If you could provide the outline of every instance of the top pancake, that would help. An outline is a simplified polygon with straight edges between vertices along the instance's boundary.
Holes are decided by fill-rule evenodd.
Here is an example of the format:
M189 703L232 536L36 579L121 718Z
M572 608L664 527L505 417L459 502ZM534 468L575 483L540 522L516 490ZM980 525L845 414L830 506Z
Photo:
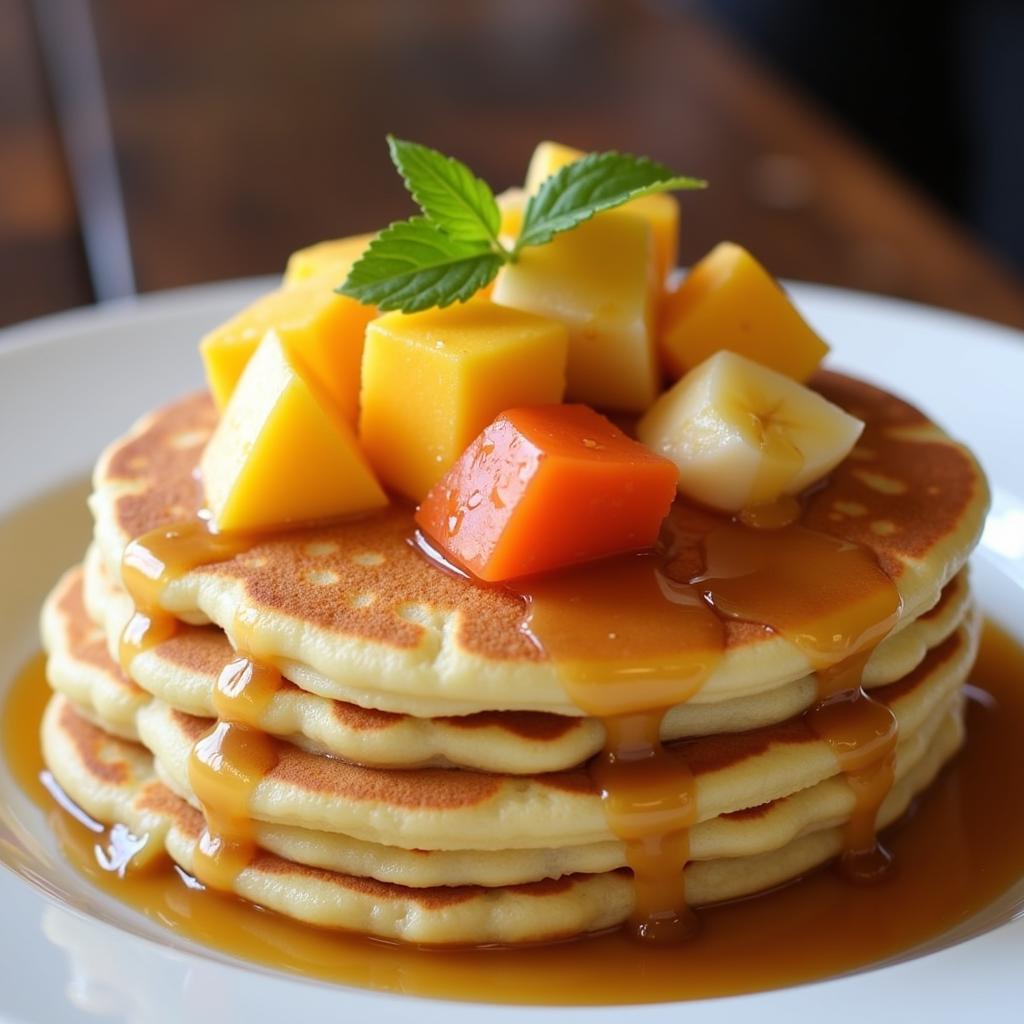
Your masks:
M580 714L564 690L557 667L523 631L524 602L499 588L481 588L431 566L408 544L412 523L409 508L398 504L365 520L271 536L242 555L189 572L165 588L162 604L187 622L217 622L231 638L238 616L244 617L249 637L258 636L260 656L273 658L290 679L326 696L418 715L465 714L486 710L532 710ZM978 539L989 499L984 479L974 459L913 407L867 384L826 372L813 382L823 395L865 421L866 429L853 453L807 501L804 525L869 548L897 587L904 604L903 626L935 603ZM217 416L207 395L196 395L151 414L105 452L96 469L92 502L97 539L108 567L116 573L126 543L149 530L195 516L202 499L194 471ZM806 675L813 669L802 650L765 627L747 623L728 624L725 655L694 700L712 702L768 691Z

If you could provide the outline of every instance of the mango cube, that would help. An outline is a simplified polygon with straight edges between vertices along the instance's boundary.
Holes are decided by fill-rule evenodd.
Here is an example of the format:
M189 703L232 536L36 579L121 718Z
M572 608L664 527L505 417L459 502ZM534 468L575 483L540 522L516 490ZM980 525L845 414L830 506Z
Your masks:
M388 501L359 446L351 425L339 414L328 395L293 362L286 347L274 333L268 333L249 362L203 454L200 465L208 507L218 528L225 532L245 532L363 512L384 506Z
M722 242L694 266L678 288L665 299L659 343L667 369L677 378L719 350L730 350L801 382L809 378L829 349L826 343L812 330L776 281L747 250L731 242Z
M417 513L417 523L445 554L483 580L495 582L653 546L675 495L677 472L673 463L653 453L583 404L507 409L480 434L442 480L428 494Z
M485 299L476 298L464 304L412 314L388 313L368 325L363 362L360 425L360 437L373 465L387 485L415 500L420 500L455 461L472 439L502 410L523 403L558 403L563 396L568 342L565 326L551 320L496 305Z
M636 199L620 208L640 217L648 222L653 232L658 283L662 285L675 266L678 256L679 232L679 204L674 196L664 193L657 193ZM566 165L574 162L586 154L582 151L550 141L540 142L534 151L528 170L525 189L529 196L535 194L545 179Z
M495 282L493 298L496 303L561 320L569 327L570 349L566 389L569 398L595 406L634 412L644 411L657 396L660 377L653 329L659 293L656 280L651 230L645 220L617 211L609 211L557 236L549 244L523 249L516 263L503 266Z
M371 234L365 234L321 242L294 252L289 258L282 283L284 287L304 284L316 279L321 279L331 288L337 287L345 280L352 266L362 255L375 236Z
M224 409L246 365L267 332L273 330L292 356L317 378L343 415L354 424L357 418L361 356L366 325L376 314L375 310L334 292L329 285L314 279L305 285L279 289L264 296L202 339L200 348L210 389L219 408Z

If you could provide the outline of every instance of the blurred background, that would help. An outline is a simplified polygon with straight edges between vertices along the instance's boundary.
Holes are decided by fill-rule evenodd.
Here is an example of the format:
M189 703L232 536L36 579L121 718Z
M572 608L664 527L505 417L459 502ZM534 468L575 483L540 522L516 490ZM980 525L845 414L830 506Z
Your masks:
M282 270L289 251L316 240L371 230L412 212L382 138L388 130L459 156L498 190L521 182L534 144L545 137L586 149L616 148L650 155L712 183L707 193L683 195L682 263L692 262L723 237L744 243L777 275L904 296L1024 327L1024 119L1024 5L1010 0L826 3L817 0L221 0L0 0L0 324L141 291Z

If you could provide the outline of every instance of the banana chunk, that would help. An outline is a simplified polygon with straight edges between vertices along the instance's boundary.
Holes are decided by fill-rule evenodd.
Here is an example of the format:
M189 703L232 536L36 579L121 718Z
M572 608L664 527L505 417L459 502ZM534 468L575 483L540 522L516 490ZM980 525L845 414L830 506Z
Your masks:
M686 496L719 510L735 513L799 493L834 468L851 451L865 425L802 384L730 351L720 351L693 369L657 400L638 425L638 437L649 447L673 461L680 470L678 489Z

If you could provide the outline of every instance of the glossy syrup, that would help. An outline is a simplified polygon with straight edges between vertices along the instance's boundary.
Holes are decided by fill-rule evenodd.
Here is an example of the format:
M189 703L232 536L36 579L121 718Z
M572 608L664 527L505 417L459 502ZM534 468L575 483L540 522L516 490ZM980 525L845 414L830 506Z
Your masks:
M726 653L729 621L754 625L794 643L818 678L819 700L806 714L808 725L832 747L856 797L841 861L847 874L858 880L877 879L891 863L875 836L876 814L892 783L898 724L891 712L861 689L861 673L873 649L898 622L902 605L897 589L868 549L801 526L795 501L757 526L724 519L679 502L672 508L656 549L561 570L510 588L525 601L524 631L555 662L571 701L604 724L607 743L589 768L603 798L609 828L624 843L635 886L631 934L648 941L676 941L690 937L698 924L687 902L683 872L689 853L689 830L698 818L698 792L688 767L661 747L660 728L667 710L694 697ZM277 762L277 743L259 728L259 714L281 679L272 662L255 654L260 630L240 617L230 632L244 652L225 672L216 690L217 721L194 746L188 762L189 780L206 818L195 867L197 877L212 888L227 891L257 852L248 803L263 777ZM253 538L217 535L202 518L154 530L128 544L120 572L136 609L121 638L121 661L126 673L135 655L173 634L177 620L161 606L163 592L191 568L228 558L253 546Z
M701 929L684 944L637 943L621 932L557 945L511 949L423 950L302 925L219 892L205 891L164 862L146 870L123 869L131 843L120 829L91 828L59 807L41 782L44 772L38 744L38 725L48 695L41 656L16 680L5 705L2 726L5 753L19 782L46 812L67 859L93 883L150 919L195 941L260 964L322 979L404 994L513 1003L614 1004L690 999L764 990L833 976L897 957L963 923L1024 877L1024 816L1012 812L1006 795L1024 791L1024 650L997 627L987 625L972 680L965 746L918 802L912 813L883 836L897 868L872 886L852 886L828 867L780 890L730 904L700 909Z

